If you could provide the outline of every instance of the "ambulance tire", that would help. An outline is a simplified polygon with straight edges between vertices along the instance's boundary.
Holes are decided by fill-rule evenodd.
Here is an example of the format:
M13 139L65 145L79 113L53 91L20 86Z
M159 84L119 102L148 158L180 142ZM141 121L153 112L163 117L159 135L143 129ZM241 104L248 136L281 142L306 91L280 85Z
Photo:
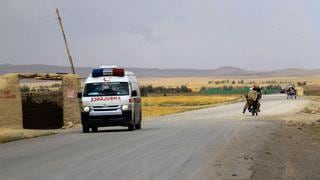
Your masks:
M135 119L133 119L133 120L128 126L128 130L130 131L134 131L136 129L135 126L136 128L135 123Z
M136 130L137 129L141 129L141 125L142 117L140 112L140 118L139 123L135 125Z
M85 126L82 126L83 133L89 133L89 127Z
M92 132L97 132L98 131L98 127L92 127L91 130L92 128Z
M135 125L135 128L138 129L136 130L141 129L141 120L139 123Z

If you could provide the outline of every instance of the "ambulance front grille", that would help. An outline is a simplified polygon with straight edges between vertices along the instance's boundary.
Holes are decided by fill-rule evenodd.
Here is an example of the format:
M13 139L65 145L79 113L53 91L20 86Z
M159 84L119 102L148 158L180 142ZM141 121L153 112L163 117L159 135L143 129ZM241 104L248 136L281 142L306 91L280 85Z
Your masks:
M110 106L92 106L92 108L117 108L121 107L117 105L114 105Z
M120 109L122 107L117 105L115 106L94 106L92 107L93 111L116 111Z

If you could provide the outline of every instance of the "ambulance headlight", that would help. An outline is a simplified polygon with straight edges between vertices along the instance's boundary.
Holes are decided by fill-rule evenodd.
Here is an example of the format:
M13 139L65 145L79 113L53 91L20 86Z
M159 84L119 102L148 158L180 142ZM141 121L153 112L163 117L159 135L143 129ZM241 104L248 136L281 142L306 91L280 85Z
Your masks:
M122 105L122 110L125 111L131 110L131 105L129 104L124 104L126 105Z
M86 106L85 106L81 109L83 109L83 112L89 112L90 111L90 107Z

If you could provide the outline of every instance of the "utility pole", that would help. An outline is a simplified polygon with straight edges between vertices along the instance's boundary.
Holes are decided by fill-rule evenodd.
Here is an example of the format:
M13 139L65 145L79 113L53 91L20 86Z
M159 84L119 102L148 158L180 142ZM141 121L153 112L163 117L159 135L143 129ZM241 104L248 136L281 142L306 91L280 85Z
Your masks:
M59 21L60 27L63 35L65 46L67 53L69 62L71 66L72 73L75 74L75 71L72 58L69 50L68 44L64 30L61 18L59 12L58 8L56 8L56 14Z

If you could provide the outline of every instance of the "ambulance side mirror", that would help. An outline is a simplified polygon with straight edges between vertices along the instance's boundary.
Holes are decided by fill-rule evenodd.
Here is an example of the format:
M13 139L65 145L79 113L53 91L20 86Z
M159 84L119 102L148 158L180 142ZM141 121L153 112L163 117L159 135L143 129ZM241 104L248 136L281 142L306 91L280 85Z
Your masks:
M82 92L78 92L77 95L77 96L80 100L82 97Z
M133 96L131 97L136 97L137 95L137 91L135 90L133 90L131 94Z

